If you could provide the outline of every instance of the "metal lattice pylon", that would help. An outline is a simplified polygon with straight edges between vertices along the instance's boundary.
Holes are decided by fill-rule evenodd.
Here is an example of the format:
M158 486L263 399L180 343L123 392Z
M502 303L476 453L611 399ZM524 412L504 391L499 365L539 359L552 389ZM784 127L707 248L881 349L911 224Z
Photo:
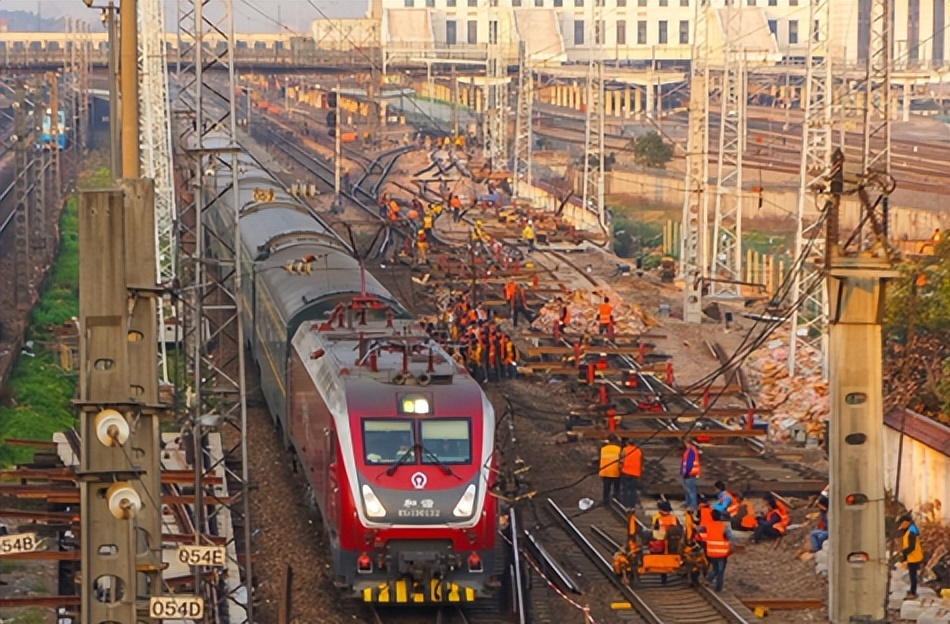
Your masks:
M533 139L532 133L533 115L533 101L534 93L532 72L528 64L525 44L522 40L519 44L519 65L516 118L515 127L513 175L513 192L516 197L523 193L524 189L530 189L532 182L532 169Z
M236 121L233 12L230 0L182 0L179 13L180 59L178 76L184 131L180 133L182 147L191 161L189 203L181 207L177 233L182 263L179 274L185 288L182 292L187 379L187 435L194 443L196 543L206 543L207 536L223 533L233 517L242 531L226 544L228 574L219 576L218 584L209 583L200 567L194 569L196 592L204 597L209 608L227 604L227 622L253 622L251 529L248 493L248 464L243 312L241 299L242 269L236 257L239 246L238 144L236 138ZM231 501L218 500L214 508L205 508L204 499L209 493L206 476L224 473ZM208 213L225 201L231 202L230 222L217 234L208 227ZM206 441L209 430L220 430L223 454L219 459L211 455ZM243 556L238 557L237 540L242 537ZM205 609L206 620L214 616Z
M159 283L172 283L176 275L176 244L174 229L176 211L171 154L171 125L169 111L163 0L138 0L139 40L139 65L140 155L142 176L154 180L157 274ZM159 340L160 363L159 372L163 381L168 382L167 356L164 339ZM158 305L159 336L164 336L166 313L165 305Z
M690 92L686 154L685 189L682 223L682 235L680 255L680 274L684 282L684 321L691 323L701 323L703 283L708 265L705 255L708 242L708 197L706 189L709 176L708 153L709 119L709 100L708 91L709 77L708 54L708 6L697 1L695 9L693 43L691 50Z
M484 124L484 156L490 160L493 170L507 165L509 158L507 138L508 98L507 54L510 41L510 28L507 20L502 20L502 13L496 1L489 0L490 9L489 32L489 39L487 52Z
M833 87L830 33L830 0L810 0L809 22L811 26L806 59L806 74L803 94L804 116L802 127L803 147L800 162L800 182L798 202L795 258L802 263L799 271L794 268L791 302L795 306L792 313L788 363L789 375L814 373L805 369L797 355L802 348L821 354L821 370L823 377L827 378L828 364L828 306L827 293L822 277L825 256L824 233L821 220L816 218L809 221L807 214L809 206L824 201L820 196L824 193L831 164L833 120ZM818 280L822 280L821 287L813 288Z
M739 296L739 282L743 281L741 244L742 234L742 171L746 134L746 80L743 55L740 44L742 34L742 9L729 3L721 12L724 41L723 54L724 62L720 95L719 146L717 164L717 187L709 272L711 294Z
M584 168L584 184L582 196L584 208L594 210L602 227L606 225L606 220L604 196L605 184L605 92L604 69L602 54L604 37L601 8L598 3L594 8L589 30L587 91L585 104L586 108Z
M891 162L891 96L890 92L891 52L891 35L890 0L871 0L870 31L865 92L863 169L866 175L879 174L889 174Z

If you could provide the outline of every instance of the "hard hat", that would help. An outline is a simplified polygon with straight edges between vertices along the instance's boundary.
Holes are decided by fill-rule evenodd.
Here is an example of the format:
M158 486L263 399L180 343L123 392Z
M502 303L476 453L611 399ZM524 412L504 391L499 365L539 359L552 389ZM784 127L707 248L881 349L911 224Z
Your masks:
M476 221L476 226L482 226L483 224L482 219L481 221L480 219Z

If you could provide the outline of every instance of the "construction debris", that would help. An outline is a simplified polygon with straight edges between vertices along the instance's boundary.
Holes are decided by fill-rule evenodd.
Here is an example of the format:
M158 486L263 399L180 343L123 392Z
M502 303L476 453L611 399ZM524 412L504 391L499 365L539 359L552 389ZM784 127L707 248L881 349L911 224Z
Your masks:
M782 443L816 441L822 439L830 410L828 383L821 378L821 355L808 350L801 350L796 353L796 358L804 370L813 371L812 374L790 377L788 370L788 336L776 333L776 338L752 353L747 362L750 375L750 382L758 404L772 410L768 431L769 441Z
M563 304L567 305L570 316L570 321L567 328L571 332L596 334L598 330L598 307L607 296L613 308L614 334L627 336L639 334L658 325L657 321L643 310L639 305L627 303L610 287L597 287L590 290L578 289L563 297ZM542 307L537 318L533 322L531 326L546 333L553 331L553 323L560 318L562 304L555 299Z

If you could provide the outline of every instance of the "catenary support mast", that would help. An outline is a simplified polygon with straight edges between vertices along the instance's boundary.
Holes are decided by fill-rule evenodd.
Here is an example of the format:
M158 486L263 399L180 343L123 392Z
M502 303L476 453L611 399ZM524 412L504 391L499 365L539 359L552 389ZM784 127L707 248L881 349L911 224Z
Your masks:
M606 225L606 219L604 199L605 181L605 91L603 53L604 31L604 23L601 3L597 3L592 9L592 17L588 31L588 66L586 106L585 147L583 168L584 176L584 184L582 198L585 209L591 210L598 215L599 222L602 227Z
M207 544L210 535L224 535L232 518L241 531L226 546L228 575L219 575L213 584L198 566L194 570L196 591L208 604L225 606L229 623L253 622L252 576L248 488L247 421L243 314L240 293L244 277L239 260L239 201L235 87L233 10L231 0L182 0L179 15L182 59L179 76L179 102L184 118L180 141L190 160L190 201L180 208L179 247L182 251L180 275L185 288L179 295L184 304L184 348L190 380L179 380L181 390L192 398L186 406L189 426L183 437L191 439L194 451L196 544ZM217 254L208 247L212 237L207 225L210 211L220 209L223 201L229 201L232 213L222 212L234 236L215 239ZM224 468L221 463L227 462L227 485L231 499L209 507L203 500L211 493L205 477ZM212 433L220 433L224 457L216 459L210 454L209 439Z
M680 255L680 274L684 282L684 321L691 323L701 323L704 279L707 275L706 250L708 246L708 201L707 186L709 175L708 157L709 113L708 19L709 7L702 3L696 2L695 9L693 44L691 48L690 93L688 117L688 130L682 225L682 237Z
M534 89L532 72L528 64L525 41L519 41L519 57L517 103L515 129L513 175L513 192L515 197L522 195L526 189L530 189L532 182L532 160L533 146L532 125Z
M833 91L830 28L830 0L810 0L809 22L811 28L806 59L806 73L803 96L805 107L802 134L803 147L801 155L796 237L794 257L802 262L801 269L794 274L790 301L796 306L792 313L788 363L789 375L810 374L816 371L803 370L797 354L802 348L821 354L821 374L827 379L828 334L827 329L827 293L824 286L813 290L797 305L803 294L809 292L806 285L813 283L824 270L824 233L818 218L819 194L825 192L828 171L831 161L833 121Z

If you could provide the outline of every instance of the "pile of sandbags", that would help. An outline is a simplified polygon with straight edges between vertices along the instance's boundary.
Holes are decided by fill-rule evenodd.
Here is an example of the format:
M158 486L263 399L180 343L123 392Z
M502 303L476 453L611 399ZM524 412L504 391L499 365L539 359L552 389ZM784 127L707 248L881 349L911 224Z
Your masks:
M648 329L657 325L657 321L647 314L640 306L626 302L610 287L597 287L591 290L578 289L563 298L563 304L554 299L541 308L537 317L531 326L546 333L553 332L553 324L560 318L562 305L568 305L570 320L566 331L578 333L586 332L596 334L598 330L598 307L607 296L613 308L614 328L614 335L627 336L642 333Z
M764 408L772 410L768 431L769 439L776 442L804 442L809 439L818 440L822 438L829 411L828 383L821 378L821 356L809 349L799 349L795 355L800 366L798 376L790 377L788 370L788 335L776 338L751 354L746 363L757 404Z

